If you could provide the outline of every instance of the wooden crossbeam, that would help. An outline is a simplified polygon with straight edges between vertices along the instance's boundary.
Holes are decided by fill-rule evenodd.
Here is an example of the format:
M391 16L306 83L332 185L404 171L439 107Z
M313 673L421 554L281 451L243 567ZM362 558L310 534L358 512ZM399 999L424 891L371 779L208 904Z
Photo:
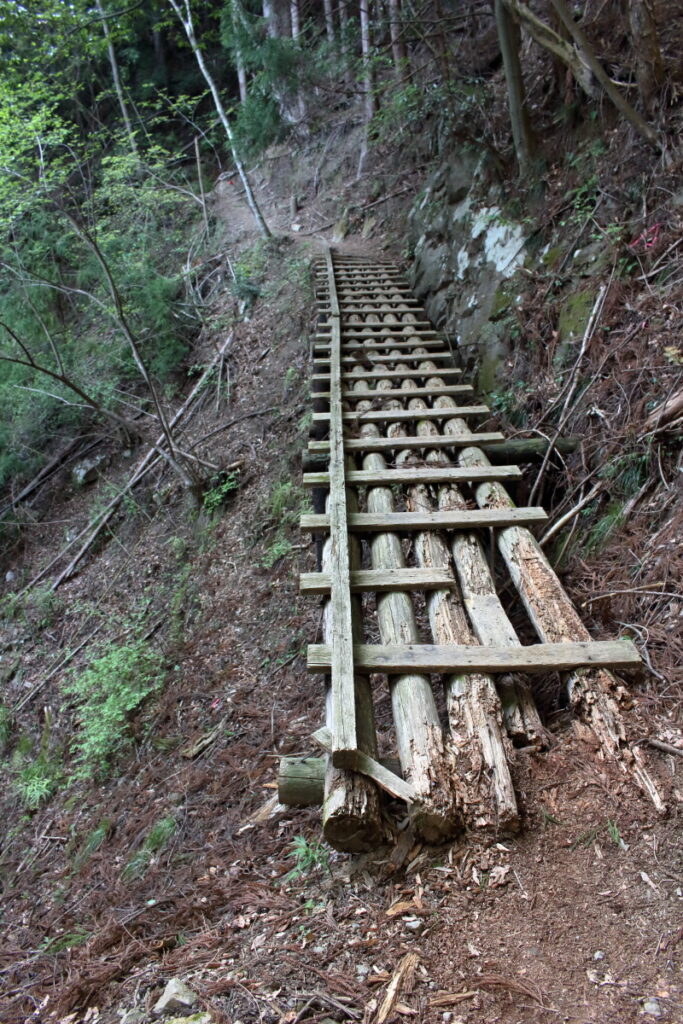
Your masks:
M403 362L421 362L426 360L439 361L448 361L452 360L452 355L450 352L438 353L422 353L412 354L405 352L401 352L397 355L375 355L371 363L376 364ZM358 356L342 356L341 361L344 366L351 364L358 364ZM329 358L314 359L314 367L320 367L329 363ZM433 376L437 371L432 371Z
M614 641L599 641L538 644L523 647L500 647L441 645L354 645L354 663L360 671L394 674L419 672L450 673L535 673L570 670L582 667L602 667L616 669L633 669L642 664L638 651L629 639ZM323 673L329 670L331 654L328 645L308 645L308 670L315 673Z
M541 506L506 509L472 509L431 512L353 513L347 515L348 528L353 532L408 532L433 529L453 529L466 530L484 527L505 527L515 525L528 525L547 521L547 514ZM300 521L300 529L314 532L330 532L330 518L327 514L302 514Z
M460 438L456 436L438 436L428 437L400 436L389 438L378 438L370 437L345 439L344 446L346 452L371 451L386 452L400 449L413 450L435 450L447 448L461 448L475 445L482 447L499 444L505 441L504 435L498 432L480 432L464 438ZM308 448L311 453L327 453L329 449L329 441L309 441Z
M489 407L485 405L473 405L448 408L429 408L420 410L410 409L369 410L360 412L348 411L342 414L343 421L356 423L360 425L367 423L397 422L401 421L416 422L422 420L432 420L451 419L456 415L462 418L485 415L490 412ZM312 421L322 423L329 421L329 412L313 413ZM398 391L394 398L400 398L402 394Z
M482 475L477 474L474 467L467 468L436 465L429 467L412 467L381 470L368 470L346 471L346 484L358 486L388 486L402 484L422 484L470 482L477 483L496 480L517 479L523 476L518 466L499 466L477 467ZM303 484L307 487L327 487L329 483L329 474L325 472L304 473Z
M377 593L395 591L424 591L438 589L448 589L454 585L454 577L449 568L431 568L427 569L411 568L396 570L387 569L350 571L350 583L352 592L360 593L369 592ZM315 595L324 595L330 592L331 574L323 572L300 573L300 590L302 594Z
M442 339L404 338L388 335L380 340L370 339L342 344L342 353L348 355L358 351L374 352L388 348L396 348L400 351L409 348L421 347L429 349L447 348ZM329 351L328 334L321 341L315 340L314 349L321 352Z
M421 387L397 388L382 390L375 388L361 391L349 390L342 390L342 399L352 399L358 401L371 400L377 398L383 400L389 400L419 397L430 397L446 395L461 395L470 394L475 390L469 383L460 385L447 385L431 388ZM312 394L312 399L328 399L330 394L328 391L317 391Z
M450 367L423 370L385 370L380 367L376 370L353 372L355 373L342 372L342 380L345 382L360 381L374 379L412 379L421 378L428 379L434 377L441 378L459 376L463 373L460 368ZM324 375L313 375L313 380L324 380L328 377Z

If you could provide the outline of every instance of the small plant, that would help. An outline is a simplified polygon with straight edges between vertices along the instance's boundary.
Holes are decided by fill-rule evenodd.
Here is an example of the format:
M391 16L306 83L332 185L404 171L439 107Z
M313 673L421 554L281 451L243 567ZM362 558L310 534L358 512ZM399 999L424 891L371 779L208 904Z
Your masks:
M55 954L67 950L75 948L84 944L90 937L90 933L84 930L79 930L67 933L51 939L47 938L41 943L40 950L45 953Z
M211 488L204 492L203 501L203 508L208 515L214 515L220 507L224 505L229 495L239 488L239 474L235 472L226 474L222 474L211 479Z
M161 819L154 824L140 848L127 863L122 873L123 880L129 881L143 876L151 864L155 855L161 852L167 845L177 830L178 826L175 818L170 815Z
M620 831L616 822L608 818L606 828L609 836L616 846L623 850L627 850L628 848L621 835Z
M330 873L330 865L329 852L320 841L315 840L310 843L304 836L297 836L292 842L292 851L286 855L295 860L295 866L285 877L286 882L297 879L309 874L318 869L322 869Z
M0 702L0 756L4 753L7 748L11 734L12 728L12 714L10 710L4 703Z
M76 855L74 859L74 870L78 872L103 843L107 837L111 828L111 823L109 819L104 819L88 836Z
M127 737L129 715L142 704L146 697L161 686L163 658L144 641L137 640L129 644L113 647L93 662L87 670L71 680L64 688L64 694L75 698L80 729L72 747L77 761L76 778L87 779L106 773L114 756L131 741Z
M29 810L36 810L54 794L62 779L62 772L60 764L42 751L38 757L20 771L15 781L15 786L23 805Z
M287 538L281 537L273 542L267 550L262 562L262 566L267 569L271 569L280 559L286 557L292 550L292 544Z

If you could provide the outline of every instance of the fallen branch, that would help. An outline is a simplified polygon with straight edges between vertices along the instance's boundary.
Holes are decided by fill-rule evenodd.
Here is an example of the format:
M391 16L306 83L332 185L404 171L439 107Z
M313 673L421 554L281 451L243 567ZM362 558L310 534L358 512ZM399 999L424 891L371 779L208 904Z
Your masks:
M632 744L632 748L645 744L666 753L683 757L683 749L672 745L651 737L646 737L636 741Z
M262 416L269 412L277 410L277 406L267 407L267 408L246 413L232 419L205 435L189 447L194 448L240 422L252 418Z
M658 406L648 417L643 427L643 434L661 431L672 420L683 414L683 389L681 389L663 403Z

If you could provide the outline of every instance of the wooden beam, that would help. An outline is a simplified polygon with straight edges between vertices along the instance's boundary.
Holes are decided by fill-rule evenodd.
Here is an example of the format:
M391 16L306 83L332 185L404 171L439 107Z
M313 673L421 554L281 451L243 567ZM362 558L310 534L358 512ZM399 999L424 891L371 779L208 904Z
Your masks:
M361 451L383 452L404 449L411 450L452 448L463 447L469 443L465 441L460 441L454 437L417 437L400 435L396 437L388 438L371 437L346 439L345 444L346 452ZM498 432L482 432L473 436L478 447L498 444L504 440L504 436ZM329 441L310 441L308 447L310 452L329 452Z
M379 367L377 371L366 371L350 373L342 372L342 380L346 382L374 379L399 379L445 377L461 376L462 372L461 368L449 367L436 370L385 370ZM329 372L312 374L312 381L329 381Z
M514 525L527 525L547 521L545 509L538 507L502 509L473 509L432 512L353 513L348 514L348 529L354 532L409 532L422 529L457 529L464 530L487 527L501 528ZM326 532L330 530L330 518L327 514L311 514L301 515L300 524L301 529L313 532Z
M402 350L409 348L422 347L430 349L447 348L442 339L424 339L420 337L410 338L398 338L388 334L385 339L377 340L354 341L342 344L342 351L346 356L358 351L366 351L373 352L388 348L394 348ZM323 353L330 350L327 341L329 335L322 338L317 337L314 341L314 349Z
M401 352L400 354L381 356L383 355L375 355L371 362L374 364L378 364L402 362L422 362L427 360L436 361L448 361L452 360L452 355L450 352L438 353L419 353L413 354L406 352ZM355 356L341 356L341 362L344 367L350 364L358 364L360 360ZM314 367L318 368L329 364L329 358L320 357L313 360ZM431 375L441 374L441 371L432 370Z
M538 673L570 670L582 667L636 668L642 664L638 651L629 639L613 641L598 641L539 644L523 647L500 647L410 644L406 645L354 645L354 660L357 667L363 671L396 674L416 671L434 673L468 673L472 672L505 673L515 672ZM329 672L331 649L325 645L308 645L308 670L315 673Z
M346 472L347 485L380 486L389 486L403 484L471 482L476 483L489 480L518 479L523 475L517 466L499 466L479 467L471 469L435 464L427 467L407 467L383 470L359 470ZM303 484L308 487L329 487L329 474L325 472L304 473Z
M451 418L455 415L465 417L486 415L491 411L487 405L459 406L451 410L440 408L431 408L422 410L406 409L372 410L361 412L348 411L341 414L344 422L354 422L360 425L370 422L380 423L405 421L414 422L421 420L433 420ZM313 413L313 422L327 422L329 418L329 413ZM401 397L399 393L391 398Z
M329 464L330 482L329 516L324 517L329 521L333 541L330 571L331 579L332 639L331 686L333 750L356 750L358 746L356 724L356 707L353 660L353 640L345 474L345 456L341 414L341 346L339 308L334 288L334 272L330 250L327 255L332 323L332 339L330 363L330 460Z
M378 593L399 590L422 591L452 587L454 583L453 573L448 569L429 568L431 569L408 568L397 570L387 570L383 569L351 571L350 576L351 591L356 593L371 592ZM331 579L330 573L321 572L300 573L300 590L302 594L313 595L324 595L330 593Z
M433 388L416 387L406 388L396 388L389 390L369 389L361 393L353 390L342 390L342 396L344 400L348 399L363 400L379 397L382 401L418 397L426 398L444 395L458 395L471 394L474 390L473 386L466 384L459 385L445 385ZM329 392L316 392L311 397L315 399L329 399Z

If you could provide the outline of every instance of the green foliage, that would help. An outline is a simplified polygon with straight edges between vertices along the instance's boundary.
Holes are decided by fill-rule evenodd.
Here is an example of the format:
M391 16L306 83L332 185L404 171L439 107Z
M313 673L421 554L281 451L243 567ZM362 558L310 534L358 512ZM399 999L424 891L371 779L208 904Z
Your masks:
M309 502L308 497L304 489L296 485L291 481L282 481L274 486L271 492L269 502L270 516L274 523L281 527L298 525L300 515L309 509Z
M495 391L490 394L491 407L497 412L503 416L513 425L519 427L525 423L526 417L526 403L528 396L534 392L533 386L523 381L516 381L513 386L503 391Z
M261 563L264 568L270 569L282 558L286 557L292 551L292 544L286 537L280 537L269 546Z
M592 554L602 549L610 537L622 522L625 502L621 501L611 501L608 505L607 509L593 525L587 535L584 542L584 550L586 554Z
M59 786L63 778L63 771L60 763L52 759L46 752L42 751L37 758L24 766L19 772L15 780L15 787L23 805L29 810L35 810L52 796Z
M111 820L105 819L89 834L74 858L74 869L76 872L80 871L90 858L100 847L106 839L111 829Z
M206 490L203 496L203 508L208 515L214 515L226 502L229 496L239 488L239 472L231 472L226 474L221 474L211 479L210 488Z
M80 727L72 746L77 766L75 776L84 779L106 775L114 757L125 749L130 743L128 726L130 714L144 702L145 698L159 689L163 680L163 658L143 640L136 640L128 644L112 647L64 687L64 694L75 699L77 717Z
M12 712L4 703L0 701L0 756L4 754L8 746L12 731Z
M295 867L284 876L286 881L295 880L320 869L330 872L330 857L329 850L319 841L315 840L310 842L303 836L297 836L292 842L292 851L286 855L295 861Z
M47 938L41 943L40 948L41 952L53 955L83 945L91 937L91 933L85 930L75 930L77 931L66 933L54 938Z
M122 872L123 880L130 881L142 877L150 866L156 854L160 853L168 844L178 829L178 824L175 818L171 816L166 816L155 823L148 834L140 848L127 863Z

